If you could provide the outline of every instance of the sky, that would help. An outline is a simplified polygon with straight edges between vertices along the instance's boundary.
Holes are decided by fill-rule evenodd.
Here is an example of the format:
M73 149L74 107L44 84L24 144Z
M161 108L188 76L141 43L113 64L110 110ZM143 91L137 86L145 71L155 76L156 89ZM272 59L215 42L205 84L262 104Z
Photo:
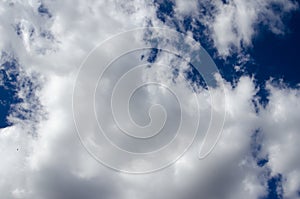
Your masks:
M300 198L300 161L298 157L300 136L300 86L299 66L300 2L295 0L189 0L128 0L89 0L83 1L31 0L25 1L5 0L0 3L0 197L6 199L82 199L137 198L192 199L196 198L295 199Z

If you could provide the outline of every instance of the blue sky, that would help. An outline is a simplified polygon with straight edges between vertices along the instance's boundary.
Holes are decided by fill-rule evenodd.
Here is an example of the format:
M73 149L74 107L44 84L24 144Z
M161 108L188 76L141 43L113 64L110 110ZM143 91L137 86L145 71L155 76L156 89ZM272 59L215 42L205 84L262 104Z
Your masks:
M0 80L0 146L3 150L0 154L3 163L0 167L0 193L4 193L5 198L57 199L80 198L156 198L248 198L271 199L284 198L293 199L300 198L300 164L297 155L300 149L297 142L300 138L299 130L300 40L300 19L299 2L291 0L261 0L195 1L167 0L114 2L82 1L77 2L39 1L25 2L7 1L1 3L0 18L0 30L4 32L0 38L1 57ZM118 168L142 169L145 159L134 160L116 153L96 138L92 144L102 156L97 156L87 149L86 145L91 144L89 135L100 122L119 145L134 150L141 146L127 141L127 137L117 137L118 132L132 120L119 116L118 131L112 123L117 121L110 112L114 105L107 99L114 96L114 84L120 82L124 92L131 87L134 81L145 82L157 82L175 91L167 96L169 91L149 88L137 89L132 94L131 116L141 123L153 122L161 122L161 112L149 112L148 117L144 113L149 107L159 102L166 107L165 113L170 117L178 114L175 101L169 98L175 94L183 108L180 113L193 116L196 107L192 99L194 95L198 96L202 118L198 134L191 148L175 163L169 167L150 174L134 175L117 172L108 164L118 164ZM155 49L160 46L180 52L190 61L195 58L180 50L171 34L166 36L161 32L152 31L152 27L166 28L183 33L187 45L192 45L187 38L192 38L206 50L214 62L220 73L217 87L203 90L190 84L196 83L196 69L175 57L167 55L166 51ZM204 137L203 133L211 122L208 118L213 114L222 115L222 110L227 113L217 145L206 159L198 160L196 154ZM145 46L152 46L152 50L136 50L138 61L130 53L120 54L124 49L140 45L128 34L129 39L117 40L118 36L111 37L139 27L146 27L143 40ZM119 61L112 61L105 73L105 78L99 76L94 96L96 100L94 108L97 124L86 111L92 104L87 89L79 90L91 84L101 68L115 54ZM164 141L179 123L169 119L161 130L167 134L154 142ZM131 71L126 66L147 63L146 69L139 69L129 82L122 82ZM186 134L193 130L193 123L196 119L182 120L191 124L185 130ZM115 103L124 105L127 99L119 96ZM153 161L153 165L174 156L170 154L164 158ZM92 63L93 67L83 75L87 63ZM218 96L209 104L208 89L212 96ZM88 143L81 136L81 132L87 132ZM144 148L156 146L144 141ZM92 49L101 54L94 57ZM211 128L218 128L220 122ZM184 142L184 135L178 143ZM163 65L171 65L169 69Z
M283 23L286 25L287 34L281 35L276 35L263 25L257 25L258 32L254 39L252 46L244 50L244 53L248 54L251 59L242 66L243 70L242 72L234 70L234 66L239 62L238 54L234 54L224 59L217 56L214 56L217 65L223 76L227 81L234 82L243 75L253 76L256 82L256 86L260 88L260 91L256 94L261 100L259 102L265 106L268 102L268 92L265 86L266 82L272 78L273 83L282 81L287 85L294 88L298 88L300 80L300 67L299 55L300 47L300 12L296 11L284 17ZM190 18L184 18L184 31L191 30L195 39L201 42L211 55L216 55L216 50L208 39L200 33L205 29L200 23L198 26L192 28L190 25L191 21ZM283 194L277 191L278 189L282 189L282 182L283 178L281 174L271 177L268 181L268 195L262 198L268 198L272 199L279 198L283 198ZM164 3L160 4L157 13L158 18L164 22L166 21L166 16L170 16L172 19L174 11L173 8L174 5L172 1L164 1ZM257 164L262 167L268 162L268 158L257 159ZM174 19L175 24L179 22ZM258 146L254 145L255 149Z

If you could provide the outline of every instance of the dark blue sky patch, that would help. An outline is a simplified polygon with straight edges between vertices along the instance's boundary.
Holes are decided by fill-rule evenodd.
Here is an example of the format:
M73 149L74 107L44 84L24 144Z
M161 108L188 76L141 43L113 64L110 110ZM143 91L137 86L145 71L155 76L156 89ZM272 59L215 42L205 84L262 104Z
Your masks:
M39 11L40 15L49 17L50 19L52 16L52 15L48 9L44 4L41 4L38 8L38 13Z
M268 158L261 158L263 159L259 159L257 162L257 164L260 168L261 167L265 166L268 162Z
M283 197L283 190L282 181L283 179L281 174L279 174L274 176L269 179L267 185L268 183L268 195L262 199L282 199Z
M14 119L23 120L37 121L43 115L42 110L43 110L39 100L38 96L36 96L36 91L41 89L38 82L40 81L37 74L33 74L29 77L23 72L16 58L12 57L6 53L2 52L1 60L2 60L1 64L0 75L1 79L0 90L0 128L4 128L12 125L11 120L8 120L8 116L12 116ZM22 93L22 97L18 96L21 91ZM26 102L26 106L22 105Z
M192 85L195 85L196 87L197 88L201 88L199 87L203 88L208 89L208 87L204 79L197 69L193 66L190 64L189 63L189 68L185 71L185 75L184 73L186 79L192 83Z
M2 84L0 86L0 128L2 128L12 125L7 121L7 117L9 114L11 109L11 105L14 104L22 102L22 99L18 98L17 94L18 90L17 81L19 73L18 72L18 64L16 60L17 59L12 59L1 64L0 75L1 80L0 80Z
M251 147L251 152L252 156L256 162L257 166L262 167L266 166L266 165L268 162L269 161L268 156L267 154L262 154L262 149L263 137L262 133L260 129L256 129L258 130L255 130L251 137L251 144L250 149Z
M255 72L257 79L261 82L267 80L271 77L278 79L282 78L283 80L291 86L295 86L296 84L300 83L300 61L299 57L300 47L300 12L298 11L291 15L290 20L286 19L285 24L289 29L286 35L282 36L273 34L269 32L267 28L261 28L260 30L261 32L253 42L253 48L249 50L250 54L254 59L256 64L252 66L247 67L248 72Z
M183 24L184 30L185 32L190 31L192 32L192 36L195 41L198 41L201 45L203 44L207 44L211 45L211 43L208 39L208 38L205 34L205 26L198 21L189 16L185 16L187 17L184 17ZM208 47L207 45L205 49L207 48ZM179 29L178 31L180 31Z
M173 9L174 5L173 1L169 0L154 0L154 4L155 2L157 6L156 16L157 14L158 20L159 18L162 22L166 22L167 18L169 17L173 17L174 11Z
M151 48L150 54L147 59L148 62L150 63L154 63L156 61L159 50L160 49L155 48Z

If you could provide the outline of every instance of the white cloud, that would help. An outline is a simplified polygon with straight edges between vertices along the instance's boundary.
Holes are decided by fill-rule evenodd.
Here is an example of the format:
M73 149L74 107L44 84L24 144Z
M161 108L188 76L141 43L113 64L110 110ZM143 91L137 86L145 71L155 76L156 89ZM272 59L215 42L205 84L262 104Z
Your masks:
M257 30L258 25L262 24L268 27L273 33L278 34L284 34L283 16L297 8L297 4L291 1L286 1L284 0L280 1L274 0L266 1L262 1L258 0L254 1L232 0L227 4L217 5L217 13L211 25L213 37L214 42L216 47L221 55L226 56L230 55L232 49L234 51L236 50L231 47L237 48L237 51L241 51L244 47L246 48L252 45L252 40L255 35L257 35L259 30ZM278 6L279 11L273 10L272 6ZM224 25L227 24L226 29L220 29L220 26ZM228 15L225 13L231 13ZM228 38L224 40L222 38Z
M283 85L276 86L269 83L268 86L270 90L270 101L266 109L261 112L261 124L264 137L263 147L264 153L268 154L269 160L268 165L272 171L272 175L275 175L279 173L283 175L284 181L283 185L284 191L284 196L287 198L299 198L298 194L300 187L299 174L300 176L300 162L298 157L299 145L297 141L300 139L299 127L299 98L300 96L299 89L291 89Z
M39 1L24 2L1 2L0 11L1 18L7 19L0 23L1 37L1 48L17 56L20 63L29 74L33 71L38 73L44 81L37 95L46 113L44 120L38 121L34 129L28 124L17 124L0 131L1 162L0 167L0 191L3 197L8 198L52 199L83 198L196 198L200 196L204 198L259 198L267 193L265 170L257 165L251 154L251 138L253 131L260 127L264 133L263 149L262 153L268 154L269 160L267 165L273 174L280 173L287 179L284 183L285 196L295 198L300 185L298 179L300 167L296 154L297 150L299 110L299 91L295 89L281 88L270 86L271 94L269 105L265 109L261 107L261 113L257 114L251 101L257 92L252 78L242 77L234 88L225 81L227 115L223 133L218 144L211 154L205 160L197 160L199 142L204 135L199 134L191 149L174 165L158 172L145 175L131 175L116 172L101 165L90 156L81 144L76 133L72 112L72 91L76 75L83 59L93 47L113 34L136 27L143 26L150 18L153 25L164 26L156 17L155 5L142 1L131 1L127 3L104 1L44 1L45 5L53 17L47 18L37 12ZM283 27L277 25L281 20L266 8L272 2L280 4L283 10L287 12L295 8L290 1L269 1L260 6L261 1L247 2L235 0L226 5L216 3L216 15L211 18L213 23L209 26L214 43L220 54L227 55L231 52L231 47L241 49L243 45L249 46L255 33L255 26L259 15L268 15L270 21L267 25L276 33ZM160 81L176 89L182 96L186 96L185 111L193 114L193 108L188 101L193 94L187 87L184 79L178 78L175 85L172 80L172 73L164 68L153 67L142 70L140 78ZM210 106L207 94L203 91L198 94L202 116L200 123L206 128L209 120ZM180 6L184 2L177 2L176 12L186 14L195 12L195 4ZM145 88L143 95L137 96L137 100L143 100L149 95L168 102L170 96L153 96L153 90ZM80 120L86 123L85 129L93 128L96 124L91 121L89 117L82 116ZM51 33L54 39L50 40L39 35L44 31ZM121 163L126 163L127 159L108 153L113 158ZM115 47L117 49L135 43L130 40ZM22 33L18 36L15 31L15 26L20 22ZM25 132L28 128L37 132L35 138ZM156 63L166 61L165 57L158 57ZM141 109L134 109L133 114L140 115ZM220 87L211 90L216 93L221 92ZM30 36L31 27L37 30ZM173 103L167 107L174 111ZM115 78L117 73L112 73L111 79ZM218 113L220 107L212 107ZM104 108L102 115L107 116ZM111 123L106 124L113 129ZM187 66L180 65L181 69ZM83 99L82 104L87 103Z
M284 34L286 28L283 20L284 16L298 8L297 2L286 0L255 0L251 1L243 0L213 1L202 1L198 2L198 8L196 4L191 2L185 4L184 1L178 0L175 9L178 19L181 20L185 16L192 16L195 19L200 21L208 30L202 30L208 38L212 39L214 46L217 50L219 55L225 58L236 52L241 53L245 49L252 47L252 39L260 32L258 27L262 25L266 27L275 34ZM195 13L195 9L200 11L200 13L193 15L188 14L190 13Z

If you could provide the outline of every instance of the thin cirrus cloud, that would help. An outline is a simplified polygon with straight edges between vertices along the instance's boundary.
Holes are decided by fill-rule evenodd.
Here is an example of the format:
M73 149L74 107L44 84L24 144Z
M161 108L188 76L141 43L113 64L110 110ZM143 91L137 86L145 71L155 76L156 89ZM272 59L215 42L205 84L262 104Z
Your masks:
M234 85L221 78L226 94L225 110L227 114L222 134L217 145L209 156L201 161L197 158L200 142L205 134L200 133L189 151L173 165L157 172L143 175L132 175L113 171L95 161L84 148L77 136L72 113L72 95L75 79L80 65L91 49L111 36L120 32L142 26L156 26L186 31L183 22L186 17L192 18L191 26L197 26L199 21L204 27L203 34L223 59L235 53L244 53L251 47L254 37L260 34L259 27L264 25L275 34L285 34L284 16L297 9L297 4L289 0L247 1L238 0L230 1L204 1L200 3L193 1L186 4L182 1L174 1L163 7L164 2L130 1L126 2L90 1L45 1L41 5L40 1L21 2L13 1L1 2L0 44L2 51L1 64L15 58L20 71L16 82L18 97L25 100L13 106L7 117L11 125L0 130L0 155L1 159L0 174L0 192L2 198L43 198L47 199L86 198L244 198L266 198L270 193L270 180L279 175L283 178L275 189L277 197L290 198L299 198L300 182L300 165L297 157L299 134L299 89L289 87L284 83L276 84L270 80L266 83L269 94L267 106L260 105L257 94L259 90L253 77L241 76ZM191 96L195 94L193 89L188 89L186 80L178 78L174 81L174 71L168 71L164 68L150 67L144 69L139 78L161 82L171 85L185 96ZM209 121L210 107L218 113L220 107L211 105L205 91L197 93L199 99L201 114L200 124L205 126ZM149 100L168 100L168 95L160 98L152 93L151 89L146 89L136 97L138 102L150 96ZM139 108L133 106L132 115L144 114ZM158 54L154 62L159 63L166 59L163 55ZM122 165L124 160L114 154L108 154ZM81 121L93 126L87 117L82 116ZM188 66L177 64L179 73ZM185 111L189 114L194 110L186 104ZM210 90L215 93L222 92L218 86ZM106 115L107 108L99 110L100 114ZM113 124L107 123L108 128L114 129ZM193 36L194 32L190 30L186 34ZM169 110L176 112L171 103ZM113 72L109 78L116 78ZM4 70L8 75L11 70ZM258 163L262 160L266 161L262 164ZM20 111L23 115L20 119Z

